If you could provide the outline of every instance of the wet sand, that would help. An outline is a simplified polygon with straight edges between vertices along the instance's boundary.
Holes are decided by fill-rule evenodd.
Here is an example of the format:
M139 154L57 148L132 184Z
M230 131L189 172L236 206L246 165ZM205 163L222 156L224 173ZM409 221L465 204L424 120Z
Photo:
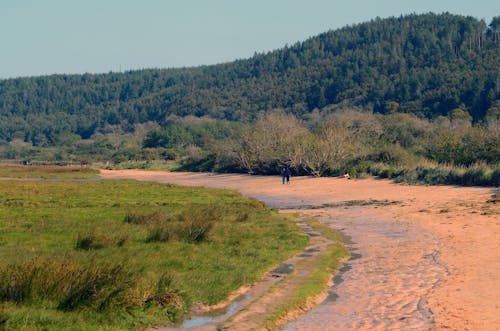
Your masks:
M499 206L486 202L496 190L489 188L469 188L445 186L414 186L395 184L389 181L372 179L355 180L299 177L293 178L290 185L282 185L279 177L270 177L239 175L218 175L194 173L176 173L130 170L102 171L103 178L132 178L143 180L232 189L236 189L245 195L260 199L270 206L282 209L306 207L310 209L300 209L300 213L313 215L325 223L349 236L352 241L350 245L354 257L336 277L328 299L298 319L285 326L285 330L494 330L500 329L500 295ZM323 205L320 209L310 208Z

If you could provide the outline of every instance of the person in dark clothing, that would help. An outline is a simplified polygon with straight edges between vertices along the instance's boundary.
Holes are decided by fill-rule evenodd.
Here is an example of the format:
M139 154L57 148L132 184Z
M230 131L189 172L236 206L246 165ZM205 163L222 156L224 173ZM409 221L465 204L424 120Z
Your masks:
M287 166L285 174L286 178L286 183L288 184L290 183L291 171Z
M283 167L281 171L282 180L282 184L285 184L287 176L287 168Z

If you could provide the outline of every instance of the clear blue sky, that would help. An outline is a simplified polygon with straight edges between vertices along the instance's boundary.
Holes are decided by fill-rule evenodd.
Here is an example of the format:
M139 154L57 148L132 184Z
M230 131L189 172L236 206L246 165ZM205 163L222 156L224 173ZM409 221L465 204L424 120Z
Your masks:
M58 73L93 73L148 68L166 68L220 63L250 57L256 52L268 51L304 40L319 33L379 17L398 16L402 14L432 12L441 13L446 11L457 14L468 15L490 22L492 17L500 14L500 0L324 0L0 0L0 78L7 78Z

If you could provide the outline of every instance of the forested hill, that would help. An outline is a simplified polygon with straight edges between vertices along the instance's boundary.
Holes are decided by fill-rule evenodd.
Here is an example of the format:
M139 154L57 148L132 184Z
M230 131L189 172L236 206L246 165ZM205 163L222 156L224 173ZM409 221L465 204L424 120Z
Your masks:
M150 121L164 123L170 115L191 115L238 120L253 119L258 113L280 107L302 117L314 109L354 106L379 112L406 112L428 117L444 115L457 107L469 112L476 121L482 119L500 95L500 17L496 17L489 25L474 18L447 14L425 14L384 19L380 19L324 33L299 43L266 54L256 54L251 58L218 65L176 69L155 69L103 74L60 75L0 80L0 140L8 141L18 138L37 144L41 141L50 141L61 135L75 133L86 139L110 125L119 125L123 128L132 128L135 124Z

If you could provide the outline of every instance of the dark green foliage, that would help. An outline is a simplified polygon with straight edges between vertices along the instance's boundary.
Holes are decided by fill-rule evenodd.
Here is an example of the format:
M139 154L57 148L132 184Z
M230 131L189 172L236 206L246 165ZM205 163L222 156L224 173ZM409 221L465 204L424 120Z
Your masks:
M355 177L369 174L403 181L468 185L498 185L500 93L498 71L500 60L500 34L497 16L487 27L484 21L447 13L438 15L432 13L380 19L324 33L300 43L246 59L218 65L166 70L145 70L95 75L62 75L13 79L0 81L0 157L14 159L40 159L58 162L83 158L118 163L145 161L136 167L149 168L153 160L174 160L170 169L192 171L245 172L257 174L277 174L283 165L290 166L294 175L341 175L347 172ZM172 215L135 215L131 212L125 219L127 223L156 225L153 238L170 239L177 230L163 228Z
M156 69L104 74L58 75L0 80L0 140L9 141L20 139L33 145L32 155L41 147L66 145L72 147L72 139L85 139L108 133L119 127L122 132L132 133L138 123L155 122L165 126L173 116L205 116L233 121L256 118L259 112L280 108L302 117L310 116L312 110L341 104L355 106L384 113L402 112L431 117L443 115L454 109L461 108L470 114L475 121L482 119L495 101L499 99L498 76L499 50L498 17L492 20L489 30L482 20L445 13L416 15L380 19L320 34L305 41L278 50L225 64L178 69ZM200 138L199 132L192 132L181 126L151 133L145 142L145 147L168 146L191 143ZM395 136L405 146L412 143L411 139L394 132ZM107 148L99 143L92 149Z

